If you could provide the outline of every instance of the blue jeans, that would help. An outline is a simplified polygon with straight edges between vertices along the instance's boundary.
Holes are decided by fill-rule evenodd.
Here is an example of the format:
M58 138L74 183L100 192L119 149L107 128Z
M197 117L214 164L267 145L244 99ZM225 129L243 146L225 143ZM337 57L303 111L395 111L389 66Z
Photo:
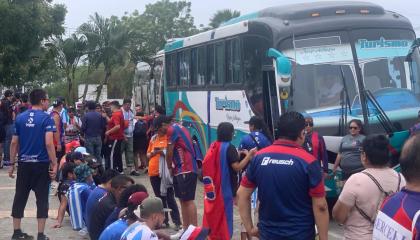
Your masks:
M99 163L102 163L101 151L102 149L102 140L100 136L96 137L86 137L85 140L85 145L87 152L95 157Z
M13 134L14 128L14 124L10 124L5 126L5 135L4 152L4 161L10 161L10 147Z

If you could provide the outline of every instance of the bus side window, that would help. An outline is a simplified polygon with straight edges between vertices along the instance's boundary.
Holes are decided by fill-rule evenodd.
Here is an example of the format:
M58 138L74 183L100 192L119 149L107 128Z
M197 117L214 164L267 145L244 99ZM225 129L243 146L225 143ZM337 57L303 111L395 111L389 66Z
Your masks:
M166 58L166 67L167 71L166 78L167 85L170 87L176 87L178 82L177 70L177 54L175 53L171 53L173 54L169 54Z
M191 85L196 86L201 86L205 85L206 65L206 58L205 47L200 47L196 48L191 49Z
M227 74L226 83L230 84L235 83L241 83L242 79L241 68L241 57L240 44L240 40L238 39L231 39L233 40L229 40L226 42L226 46L227 60L226 58L227 66Z
M215 44L215 64L216 76L214 84L223 84L225 81L226 74L225 69L226 62L225 61L225 47L224 42L220 42Z
M215 71L215 61L214 56L215 58L214 49L214 45L212 44L210 45L208 45L207 52L208 71L207 80L208 80L210 85L215 84L216 80Z
M190 81L190 50L188 49L178 53L178 64L179 70L180 86L188 86Z

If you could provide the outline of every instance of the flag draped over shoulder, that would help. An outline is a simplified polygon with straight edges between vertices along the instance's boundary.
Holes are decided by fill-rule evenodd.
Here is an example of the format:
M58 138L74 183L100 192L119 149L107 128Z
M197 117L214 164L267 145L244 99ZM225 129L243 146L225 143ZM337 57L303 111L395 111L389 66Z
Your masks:
M211 229L209 239L216 240L223 240L231 239L233 231L233 198L230 180L229 168L227 156L227 151L230 144L229 142L217 142L212 143L203 161L203 173L204 191L205 195L204 200L204 207L203 226Z

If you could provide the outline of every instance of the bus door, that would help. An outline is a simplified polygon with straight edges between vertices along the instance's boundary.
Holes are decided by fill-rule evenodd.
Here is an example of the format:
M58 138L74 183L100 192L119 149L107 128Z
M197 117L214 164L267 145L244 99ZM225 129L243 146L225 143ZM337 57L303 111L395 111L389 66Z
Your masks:
M270 128L272 130L273 136L277 137L276 124L280 116L279 99L276 82L274 70L263 70L263 86L264 108L264 118L267 124Z

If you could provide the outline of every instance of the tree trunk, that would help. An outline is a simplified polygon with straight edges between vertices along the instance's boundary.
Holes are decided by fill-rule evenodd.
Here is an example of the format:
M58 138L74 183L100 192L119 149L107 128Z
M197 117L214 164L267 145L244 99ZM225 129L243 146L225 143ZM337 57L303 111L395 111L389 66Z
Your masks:
M107 70L106 71L105 77L104 79L97 88L97 91L96 102L99 102L99 100L103 87L103 85L106 85L108 80L111 75L111 71Z
M72 79L69 75L67 78L68 88L68 94L67 92L68 99L67 103L70 105L74 104L73 103L72 85Z
M87 72L88 70L88 73L86 79L84 90L82 98L82 102L85 102L86 100L86 98L88 90L89 81L89 77L92 72L93 71L91 66L89 64L88 68Z

